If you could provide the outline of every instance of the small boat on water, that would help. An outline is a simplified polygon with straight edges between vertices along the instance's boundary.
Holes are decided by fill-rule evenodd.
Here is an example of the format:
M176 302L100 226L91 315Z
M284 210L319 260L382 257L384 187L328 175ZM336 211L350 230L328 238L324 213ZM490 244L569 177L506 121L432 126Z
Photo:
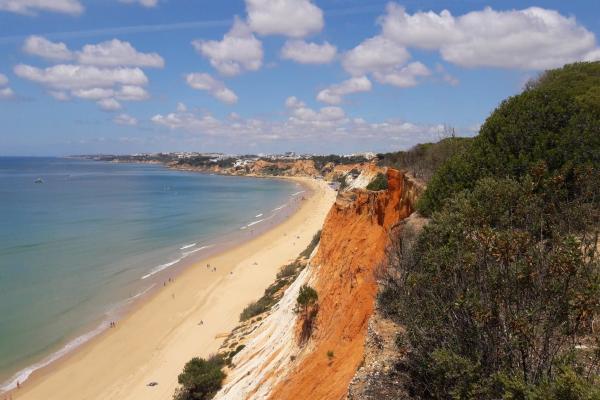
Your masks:
M42 178L37 178L34 182L34 183L39 184L45 183L44 182Z

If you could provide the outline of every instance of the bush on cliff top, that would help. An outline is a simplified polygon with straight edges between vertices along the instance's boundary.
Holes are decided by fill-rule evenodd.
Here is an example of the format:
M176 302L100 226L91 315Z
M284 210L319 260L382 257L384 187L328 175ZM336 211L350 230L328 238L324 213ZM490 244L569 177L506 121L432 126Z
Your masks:
M411 389L422 398L455 399L542 398L525 395L553 386L564 373L573 374L588 394L595 383L600 384L595 377L600 368L600 334L592 326L600 317L600 267L597 247L600 209L600 173L585 168L574 176L581 190L577 196L570 196L566 181L547 180L535 175L520 182L499 178L485 178L479 181L473 190L454 196L440 212L435 213L430 223L420 235L411 251L394 257L390 266L397 274L381 297L388 313L398 318L406 327L411 350L407 363L411 378ZM578 350L577 343L589 343L589 350ZM567 397L581 400L587 397Z
M529 83L524 92L506 100L490 115L481 128L480 132L465 151L459 152L443 164L431 180L418 205L419 211L427 216L442 208L443 203L461 190L473 188L478 179L488 176L513 177L520 178L529 173L532 167L542 160L547 164L548 175L559 174L570 182L574 166L588 164L597 168L600 164L600 70L600 62L571 64L559 69L546 72L535 81Z

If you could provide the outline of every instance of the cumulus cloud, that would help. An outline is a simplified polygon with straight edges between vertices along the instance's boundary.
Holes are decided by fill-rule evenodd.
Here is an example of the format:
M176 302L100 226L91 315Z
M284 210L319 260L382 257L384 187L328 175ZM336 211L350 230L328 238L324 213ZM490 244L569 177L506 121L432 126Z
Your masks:
M351 78L339 84L335 84L319 92L317 96L317 100L329 104L336 105L342 103L343 100L343 96L354 93L371 91L372 87L371 81L365 76Z
M329 106L331 107L324 107L318 110L315 110L307 107L305 103L293 96L286 99L285 105L291 113L290 120L292 122L307 124L312 124L322 126L328 126L334 123L345 119L345 113L343 109L339 107Z
M122 3L131 4L140 4L140 5L148 8L152 8L157 6L158 2L158 0L118 0Z
M363 76L369 74L378 82L403 88L415 86L419 83L418 79L422 77L429 76L431 73L427 67L420 62L414 62L406 65L406 63L411 57L406 48L391 40L384 36L380 35L367 39L354 48L344 54L342 61L342 65L347 72L354 76ZM321 96L326 96L326 93Z
M145 53L139 52L128 42L121 41L117 39L110 40L94 45L89 44L84 46L77 56L78 62L82 64L101 66L131 66L157 68L164 68L164 59L156 53Z
M113 118L113 122L119 125L131 126L135 126L138 122L137 119L125 113L121 113Z
M374 76L377 81L384 84L387 84L402 88L414 87L419 83L418 78L431 75L431 71L426 66L420 62L413 62L403 67L396 67L389 70L381 71L375 71Z
M207 73L192 73L185 76L187 84L194 89L207 91L214 97L220 101L229 104L233 104L237 103L238 99L237 95L231 90L225 86L223 82L215 79Z
M392 2L387 8L387 13L380 21L382 28L382 35L398 45L439 51L444 60L465 67L493 67L537 70L558 67L566 63L592 58L597 51L595 35L584 27L578 24L575 18L563 16L557 11L536 7L519 10L496 11L488 7L483 10L471 12L455 17L447 10L437 13L431 11L408 14L404 8Z
M74 52L69 49L65 43L59 42L53 42L43 37L34 35L26 39L23 47L23 51L29 54L38 56L51 61L69 61L73 60L80 64L108 67L113 66L130 66L154 68L160 68L164 67L164 60L158 53L143 53L138 51L128 42L115 39L95 44L87 44L79 51Z
M343 57L342 64L345 70L354 76L359 76L375 72L381 73L392 70L403 64L410 59L410 54L404 47L382 36L375 36L364 41L354 48L347 52Z
M27 38L23 46L23 50L25 53L41 57L53 61L66 61L74 59L74 54L70 51L65 43L59 42L57 43L40 36L32 35Z
M322 145L329 145L339 149L340 143L363 143L365 139L373 138L373 143L385 143L386 148L407 148L416 143L434 140L443 132L443 124L416 124L405 121L393 120L370 122L360 118L349 118L340 107L326 107L316 110L309 107L302 101L292 95L285 102L287 116L281 120L268 120L260 118L245 118L233 114L221 120L207 113L190 110L183 104L179 104L176 111L165 115L157 114L150 119L154 124L171 130L185 132L189 138L197 138L205 143L212 138L219 143L230 142L240 146L258 142L271 143L281 140L288 148L297 140L298 142L317 141Z
M86 100L95 101L104 111L113 111L123 108L118 100L127 101L139 101L149 98L149 94L143 87L149 82L142 69L121 67L117 68L106 68L68 64L61 64L42 69L24 64L20 64L14 67L14 73L20 77L37 83L48 89L49 94L58 100L65 101L73 97Z
M5 11L27 15L35 15L41 11L46 11L74 15L80 15L84 10L83 5L77 0L0 0L0 11Z
M122 107L120 103L116 100L113 98L106 98L98 101L97 102L98 105L102 110L110 112L116 111L121 109Z
M287 40L281 51L281 58L292 60L304 64L323 64L330 63L335 57L337 51L336 47L326 42L322 44L313 43L309 43L303 40Z
M144 86L148 83L148 79L142 70L138 68L128 68L124 67L114 68L106 68L68 64L61 64L49 67L43 69L23 64L19 64L14 67L14 73L21 78L33 81L54 89L70 90L92 88L104 88L119 85Z
M280 35L297 38L320 32L324 25L322 10L309 0L246 0L246 6L248 17L248 22L253 31L261 35Z
M229 76L239 75L243 70L256 71L262 66L263 52L262 43L255 37L246 23L236 17L233 25L230 31L226 33L221 41L213 41L195 40L192 43L197 52L208 59L213 67L217 69L222 75Z
M137 86L126 85L121 87L117 90L104 88L78 89L71 92L71 95L78 98L89 100L98 100L110 98L126 101L139 101L149 99L149 94L145 89Z

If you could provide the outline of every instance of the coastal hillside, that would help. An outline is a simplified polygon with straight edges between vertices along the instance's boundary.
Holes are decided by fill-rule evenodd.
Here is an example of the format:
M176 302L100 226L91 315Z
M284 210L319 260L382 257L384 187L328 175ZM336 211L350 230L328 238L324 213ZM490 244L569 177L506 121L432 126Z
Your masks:
M378 161L355 171L341 166L340 190L324 224L317 250L273 305L245 326L245 345L231 353L223 388L215 396L219 399L499 399L597 399L600 365L598 322L600 318L600 246L598 242L600 222L600 105L597 94L600 86L600 63L579 63L546 73L527 85L523 93L505 100L490 116L475 139L450 138L404 152L378 155ZM410 174L385 166L402 165Z
M600 398L600 339L598 325L600 318L600 192L600 63L576 63L545 73L528 84L523 92L502 102L481 127L481 133L437 168L416 207L427 219L411 217L393 236L385 263L386 274L366 345L367 359L350 386L349 399L571 399L584 400Z

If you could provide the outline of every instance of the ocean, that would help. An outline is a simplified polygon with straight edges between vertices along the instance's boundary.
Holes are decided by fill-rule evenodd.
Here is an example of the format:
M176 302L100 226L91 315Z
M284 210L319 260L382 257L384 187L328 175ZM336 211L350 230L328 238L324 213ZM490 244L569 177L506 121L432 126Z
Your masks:
M0 393L26 378L33 371L46 365L95 336L137 299L176 272L177 267L202 257L225 243L243 240L242 235L292 211L294 195L300 190L296 183L280 180L220 176L170 170L158 165L108 163L73 159L0 157Z

